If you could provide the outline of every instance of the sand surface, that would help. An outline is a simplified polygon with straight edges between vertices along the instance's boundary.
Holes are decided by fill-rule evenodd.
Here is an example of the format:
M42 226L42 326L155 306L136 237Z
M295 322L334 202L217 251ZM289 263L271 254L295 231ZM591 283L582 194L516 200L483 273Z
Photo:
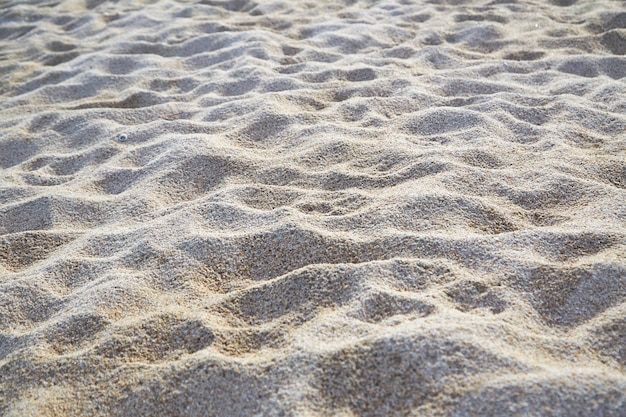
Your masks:
M215 0L186 1L4 0L0 8L0 416L626 416L626 2L609 0L353 1Z

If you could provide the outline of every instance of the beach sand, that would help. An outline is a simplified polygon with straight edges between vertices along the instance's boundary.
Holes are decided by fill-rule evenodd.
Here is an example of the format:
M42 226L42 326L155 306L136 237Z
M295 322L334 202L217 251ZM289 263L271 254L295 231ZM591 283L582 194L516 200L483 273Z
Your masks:
M215 0L189 1L6 0L0 10L0 416L626 416L626 3L612 0L353 1Z

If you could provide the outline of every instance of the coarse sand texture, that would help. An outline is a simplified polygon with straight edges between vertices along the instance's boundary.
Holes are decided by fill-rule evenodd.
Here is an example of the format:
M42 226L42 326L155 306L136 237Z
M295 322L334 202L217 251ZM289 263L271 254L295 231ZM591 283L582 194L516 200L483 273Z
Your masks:
M0 2L0 415L4 417L182 417L331 417L406 416L463 417L626 417L626 2L619 0L232 0L4 0Z

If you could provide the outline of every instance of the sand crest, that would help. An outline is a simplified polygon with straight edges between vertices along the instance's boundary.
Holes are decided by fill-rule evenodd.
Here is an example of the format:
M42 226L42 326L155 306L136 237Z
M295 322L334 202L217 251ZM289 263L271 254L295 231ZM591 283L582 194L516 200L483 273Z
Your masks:
M626 416L626 5L614 0L338 1L195 1L6 0L0 10L0 416Z

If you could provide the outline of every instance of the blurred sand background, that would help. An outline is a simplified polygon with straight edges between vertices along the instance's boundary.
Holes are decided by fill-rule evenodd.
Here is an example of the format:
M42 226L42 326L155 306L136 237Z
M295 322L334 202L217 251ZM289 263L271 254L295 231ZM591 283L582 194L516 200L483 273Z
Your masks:
M0 416L626 416L626 2L610 0L344 1L201 0L197 1L5 0L0 3Z

